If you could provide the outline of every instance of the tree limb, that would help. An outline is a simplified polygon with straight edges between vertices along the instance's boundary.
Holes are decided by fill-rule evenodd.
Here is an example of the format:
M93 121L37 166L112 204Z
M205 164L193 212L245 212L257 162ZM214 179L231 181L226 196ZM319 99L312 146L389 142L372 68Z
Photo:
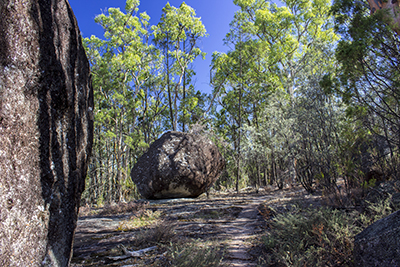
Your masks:
M110 259L115 261L122 260L132 257L141 257L145 255L145 253L153 250L157 249L157 246L155 246L139 250L135 251L129 251L125 246L121 245L120 245L125 255L112 257L107 257Z

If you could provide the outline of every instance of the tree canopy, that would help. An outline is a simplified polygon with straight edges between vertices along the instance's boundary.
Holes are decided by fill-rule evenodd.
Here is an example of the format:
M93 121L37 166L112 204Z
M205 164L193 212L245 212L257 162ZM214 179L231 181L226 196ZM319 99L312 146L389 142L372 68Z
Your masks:
M205 57L198 43L207 36L206 28L192 7L183 2L178 8L166 3L157 25L150 25L150 16L140 10L139 0L127 0L125 10L111 8L94 19L104 28L104 36L85 38L84 42L91 65L95 92L95 144L85 198L87 202L110 202L139 197L129 175L132 166L154 140L167 130L189 131L193 127L205 130L219 146L227 162L227 168L214 187L239 189L250 185L258 188L270 184L283 188L288 184L300 183L310 192L321 185L328 194L337 191L337 180L344 179L347 189L364 184L370 171L378 172L388 178L395 177L399 166L398 151L400 143L399 134L399 36L383 11L372 14L368 1L335 0L333 4L327 0L285 0L277 2L262 0L233 0L239 9L235 14L225 38L226 52L213 52L210 70L210 83L213 89L209 95L196 89L193 64L196 58Z

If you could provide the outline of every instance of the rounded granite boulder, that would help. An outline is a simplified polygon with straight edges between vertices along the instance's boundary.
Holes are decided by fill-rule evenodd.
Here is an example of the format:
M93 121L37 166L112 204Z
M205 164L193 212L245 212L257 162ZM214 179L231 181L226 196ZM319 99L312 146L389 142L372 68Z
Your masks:
M186 197L196 197L205 192L218 178L225 166L225 161L215 144L206 137L198 134L194 134L170 131L164 134L150 146L148 151L140 158L131 171L131 177L137 186L140 193L144 198L151 199L179 198Z

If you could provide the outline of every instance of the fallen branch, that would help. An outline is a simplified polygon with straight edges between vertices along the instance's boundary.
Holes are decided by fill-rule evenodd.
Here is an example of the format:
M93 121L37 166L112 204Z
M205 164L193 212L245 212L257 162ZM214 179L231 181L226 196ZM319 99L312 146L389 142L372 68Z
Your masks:
M146 252L148 252L157 249L157 246L155 246L139 250L135 251L129 251L125 246L121 245L120 245L125 255L112 257L107 257L110 259L115 261L122 260L132 257L140 257L144 256Z

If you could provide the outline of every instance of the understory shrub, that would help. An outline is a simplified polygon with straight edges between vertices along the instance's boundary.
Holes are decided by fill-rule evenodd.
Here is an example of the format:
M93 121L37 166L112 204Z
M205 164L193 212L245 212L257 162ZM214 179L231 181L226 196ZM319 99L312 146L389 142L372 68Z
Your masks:
M326 207L302 209L297 207L290 212L282 214L278 214L270 220L269 224L270 228L264 238L264 242L267 254L265 259L265 264L273 266L353 266L353 243L355 235L359 233L369 225L393 212L391 207L390 198L374 203L370 203L365 212L361 213L355 210L351 211Z

